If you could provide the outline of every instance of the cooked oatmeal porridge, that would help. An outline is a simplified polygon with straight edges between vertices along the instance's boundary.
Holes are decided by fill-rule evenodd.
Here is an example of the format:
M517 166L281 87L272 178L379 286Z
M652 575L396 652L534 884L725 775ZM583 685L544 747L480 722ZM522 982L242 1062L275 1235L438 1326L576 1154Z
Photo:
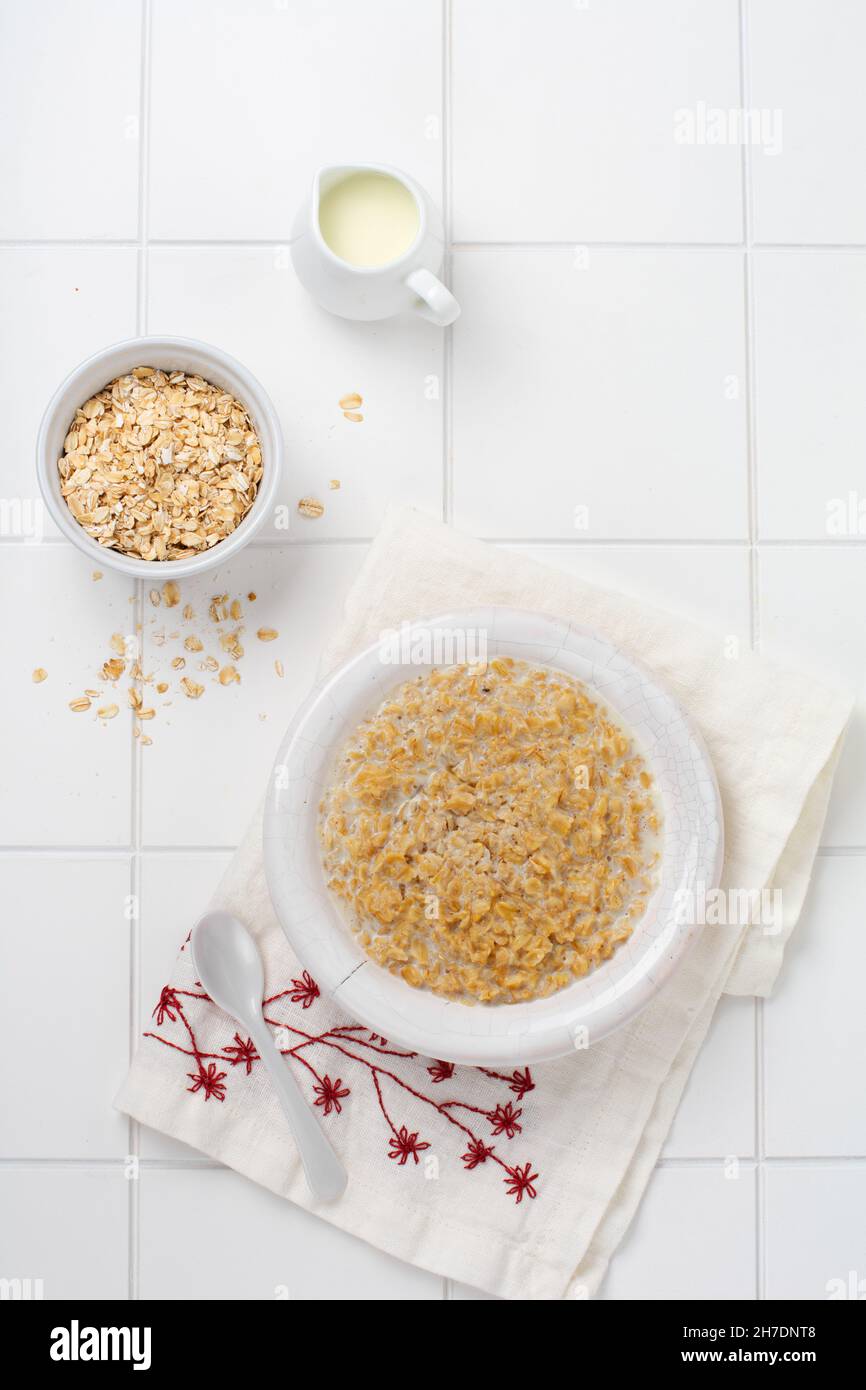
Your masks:
M649 773L629 734L583 684L565 674L519 660L500 658L485 664L437 668L399 686L355 731L339 755L321 804L319 827L326 880L368 956L412 985L469 1002L511 1003L551 995L611 956L637 923L657 882L660 817Z

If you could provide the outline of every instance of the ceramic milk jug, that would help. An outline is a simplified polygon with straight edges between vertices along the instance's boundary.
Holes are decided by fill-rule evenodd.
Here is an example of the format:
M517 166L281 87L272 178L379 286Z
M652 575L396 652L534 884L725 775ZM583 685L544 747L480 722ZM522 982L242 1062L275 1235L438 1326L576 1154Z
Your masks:
M444 234L440 216L428 194L406 174L384 165L324 166L315 176L310 198L300 210L294 227L291 254L296 271L304 287L323 307L340 316L357 320L379 320L404 312L414 312L442 327L452 323L461 311L455 298L437 276L444 258Z

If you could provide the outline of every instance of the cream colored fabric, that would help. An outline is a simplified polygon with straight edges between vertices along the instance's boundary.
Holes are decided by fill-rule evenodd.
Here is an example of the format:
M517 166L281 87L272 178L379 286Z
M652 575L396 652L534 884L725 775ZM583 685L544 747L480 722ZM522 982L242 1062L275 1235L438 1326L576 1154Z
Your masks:
M464 1068L446 1081L432 1081L430 1059L387 1060L398 1080L380 1078L393 1127L389 1133L367 1060L350 1060L320 1033L348 1022L321 999L302 1013L333 1078L336 1065L350 1094L324 1123L350 1168L351 1182L342 1202L318 1214L405 1260L509 1298L585 1297L594 1293L643 1193L721 992L768 994L804 900L851 700L749 652L728 660L722 638L659 610L458 534L412 511L394 509L368 555L322 663L325 671L402 621L493 603L545 612L589 626L647 666L673 691L702 734L717 770L725 811L726 851L723 886L742 889L778 888L784 909L780 929L708 927L663 991L632 1024L583 1053L532 1069L533 1089L520 1096L501 1080ZM173 1048L145 1039L118 1100L122 1109L210 1154L301 1205L311 1206L280 1114L259 1067L242 1086L229 1064L225 1097L208 1103L186 1089L183 1073L192 1064ZM266 961L269 991L301 975L270 907L261 860L261 829L258 817L215 897L254 928ZM507 1172L490 1160L470 1170L460 1158L468 1141L452 1121L461 1114L517 1169L529 1161L535 1193L517 1202ZM227 1023L211 1006L196 1002L198 1048L220 1054ZM388 1159L388 1147L402 1125L430 1147L404 1164ZM508 1103L522 1111L513 1137L491 1135L490 1113ZM190 989L193 979L187 951L180 958L172 984ZM354 1049L368 1059L375 1042ZM442 1107L453 1091L458 1108Z

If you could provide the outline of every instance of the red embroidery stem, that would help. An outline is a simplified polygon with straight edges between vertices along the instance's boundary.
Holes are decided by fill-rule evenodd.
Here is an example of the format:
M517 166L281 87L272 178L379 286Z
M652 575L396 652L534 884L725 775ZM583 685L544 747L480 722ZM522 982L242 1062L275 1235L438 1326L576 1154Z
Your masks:
M320 1033L312 1033L265 1015L265 1021L273 1028L287 1031L301 1040L291 1048L281 1049L282 1053L301 1063L315 1078L320 1087L324 1085L323 1078L301 1052L315 1043L319 1043L366 1067L371 1074L381 1113L399 1145L402 1141L402 1132L394 1125L385 1103L380 1078L387 1078L415 1099L432 1108L449 1123L464 1134L506 1173L509 1192L519 1203L524 1192L532 1198L536 1195L532 1183L537 1176L527 1163L524 1169L507 1163L469 1127L450 1112L456 1108L489 1118L489 1111L458 1100L436 1101L408 1083L391 1070L350 1049L345 1043L366 1048L377 1056L390 1056L409 1060L418 1054L377 1046L367 1039L357 1037L345 1038L345 1034L365 1031L361 1025L341 1025ZM146 1032L146 1036L195 1059L202 1081L208 1079L204 1061L234 1063L231 1054L203 1052L199 1047L196 1035L177 996L210 1001L208 994L184 990L172 990L174 1008L187 1033L191 1047L187 1049L154 1032ZM476 1068L483 1074L512 1086L517 1074L509 1076L484 1068ZM267 1004L297 993L297 986L291 988L269 998ZM528 1089L533 1089L527 1068Z

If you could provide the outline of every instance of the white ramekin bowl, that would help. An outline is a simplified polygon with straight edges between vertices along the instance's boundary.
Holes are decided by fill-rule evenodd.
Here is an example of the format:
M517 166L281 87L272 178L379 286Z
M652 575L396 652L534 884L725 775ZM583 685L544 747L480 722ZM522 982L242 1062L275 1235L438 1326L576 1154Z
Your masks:
M236 360L219 349L199 341L177 337L144 336L121 341L86 359L64 380L50 400L42 420L37 441L37 472L42 495L50 516L65 537L78 547L93 563L139 578L166 580L197 574L222 564L240 550L256 534L271 513L282 466L283 446L279 421L269 397L257 379ZM147 561L96 543L75 520L61 492L58 463L63 451L64 440L77 408L111 381L140 365L195 374L230 392L246 408L261 444L263 473L253 505L238 527L211 549L177 560Z
M396 644L391 633L338 668L309 697L295 717L278 752L264 817L264 855L268 884L276 916L302 964L353 1020L413 1051L452 1062L481 1066L518 1065L552 1059L594 1043L629 1021L655 997L702 929L678 905L719 884L723 852L723 819L718 787L708 753L674 698L648 673L596 633L542 614L492 607L406 623ZM581 680L627 725L653 772L664 816L659 884L631 938L591 973L549 997L518 1004L469 1006L411 986L371 961L341 917L326 887L317 834L318 806L338 750L354 728L397 684L461 657L416 663L429 635L483 634L487 657L512 656L541 664Z

